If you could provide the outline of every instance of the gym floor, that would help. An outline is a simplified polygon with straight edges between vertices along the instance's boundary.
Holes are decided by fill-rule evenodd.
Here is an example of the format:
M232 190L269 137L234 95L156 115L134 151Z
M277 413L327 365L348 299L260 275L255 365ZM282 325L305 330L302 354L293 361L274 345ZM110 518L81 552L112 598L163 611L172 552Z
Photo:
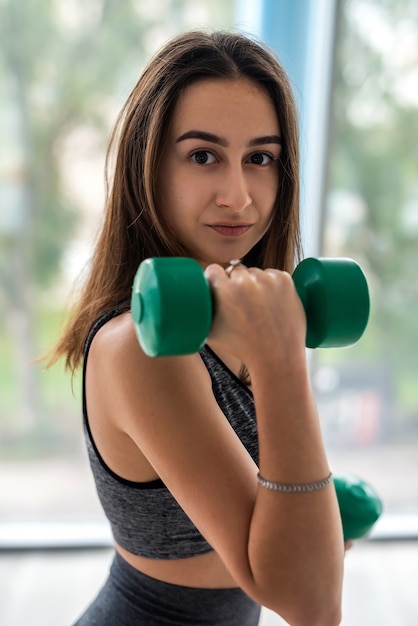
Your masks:
M1 626L34 626L70 626L78 615L93 597L104 579L113 553L108 549L89 550L43 551L5 551L0 553L0 587L1 591L0 622ZM347 554L343 607L344 618L341 626L416 626L418 622L418 604L416 596L416 581L418 577L418 542L408 541L370 541L358 543L352 551ZM263 611L260 626L282 626L286 623L269 611Z

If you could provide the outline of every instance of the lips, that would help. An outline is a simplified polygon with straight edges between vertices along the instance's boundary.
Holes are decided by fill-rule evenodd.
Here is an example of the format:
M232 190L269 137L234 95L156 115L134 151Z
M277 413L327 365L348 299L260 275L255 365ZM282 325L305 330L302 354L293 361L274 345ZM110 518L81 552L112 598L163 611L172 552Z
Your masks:
M210 228L219 234L223 236L230 237L238 237L243 235L248 232L251 228L253 224L210 224Z

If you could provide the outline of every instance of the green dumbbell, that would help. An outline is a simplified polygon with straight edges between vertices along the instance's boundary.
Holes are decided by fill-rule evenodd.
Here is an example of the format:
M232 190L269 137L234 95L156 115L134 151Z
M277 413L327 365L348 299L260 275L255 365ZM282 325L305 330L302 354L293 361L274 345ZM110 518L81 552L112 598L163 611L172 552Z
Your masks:
M131 302L131 309L138 339L145 353L150 356L171 356L195 353L202 348L209 334L214 311L210 286L202 268L195 260L189 258L159 257L143 260L138 269L134 280ZM370 307L367 282L361 269L353 260L343 258L325 259L308 258L298 265L293 274L296 289L305 309L307 321L306 344L308 348L349 346L359 340L367 325Z
M337 496L343 528L344 539L347 541L361 538L367 535L381 514L383 509L382 501L374 489L366 482L352 475L335 475L333 478Z

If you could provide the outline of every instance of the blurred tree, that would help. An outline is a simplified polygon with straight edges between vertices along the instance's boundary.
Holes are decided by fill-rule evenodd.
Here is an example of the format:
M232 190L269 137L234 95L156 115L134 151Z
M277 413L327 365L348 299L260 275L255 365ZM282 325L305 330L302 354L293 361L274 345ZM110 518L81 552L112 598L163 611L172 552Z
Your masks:
M91 129L99 136L103 153L117 98L128 94L145 60L158 42L189 26L187 22L190 13L199 18L204 1L166 0L155 3L141 0L0 0L0 88L2 145L0 149L0 316L14 340L21 407L16 412L29 429L41 414L35 370L28 365L36 354L33 327L40 293L56 279L61 269L60 263L81 219L80 207L68 186L64 185L65 175L62 148L68 138L77 130L84 133ZM232 3L216 0L212 5L213 23L228 23Z
M373 295L372 308L373 324L356 352L377 363L388 363L395 373L398 392L409 389L409 397L400 398L401 402L411 403L418 416L418 389L416 383L418 364L416 349L418 345L418 284L416 278L416 264L418 245L418 114L417 76L418 58L418 3L414 0L341 0L339 15L331 128L330 193L325 232L325 250L353 256L363 264L369 276ZM342 224L345 228L343 241L336 245L337 230ZM348 360L351 353L342 351L338 358Z

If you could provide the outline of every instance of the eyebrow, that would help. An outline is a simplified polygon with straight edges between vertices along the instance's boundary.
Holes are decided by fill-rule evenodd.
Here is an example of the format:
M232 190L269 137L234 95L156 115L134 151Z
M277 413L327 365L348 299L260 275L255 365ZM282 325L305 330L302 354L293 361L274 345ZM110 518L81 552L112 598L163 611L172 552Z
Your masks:
M227 147L228 143L225 139L209 132L197 130L191 130L186 132L176 139L176 143L189 139L198 139L214 143L223 147ZM250 140L247 147L250 147L267 144L275 144L282 145L282 140L280 136L275 134L273 135L268 135L255 138Z

